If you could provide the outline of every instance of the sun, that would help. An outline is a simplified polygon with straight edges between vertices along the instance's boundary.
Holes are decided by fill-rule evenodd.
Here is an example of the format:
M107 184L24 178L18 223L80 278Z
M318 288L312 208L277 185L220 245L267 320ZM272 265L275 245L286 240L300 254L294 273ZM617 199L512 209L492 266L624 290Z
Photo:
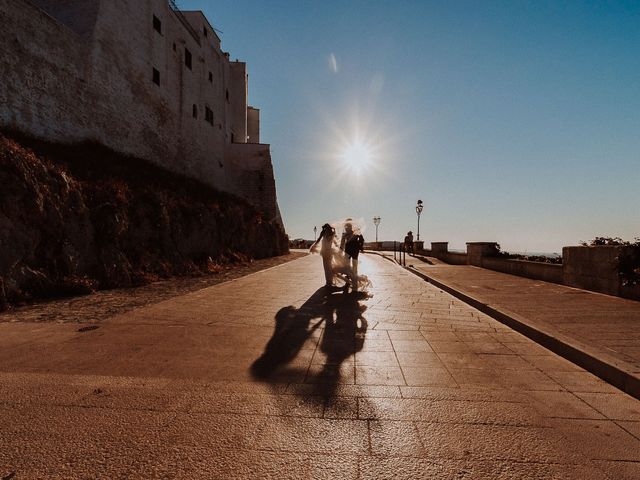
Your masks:
M340 156L343 163L352 173L360 174L366 172L372 165L374 156L372 147L364 142L358 141L354 141L354 142L347 144L344 148Z

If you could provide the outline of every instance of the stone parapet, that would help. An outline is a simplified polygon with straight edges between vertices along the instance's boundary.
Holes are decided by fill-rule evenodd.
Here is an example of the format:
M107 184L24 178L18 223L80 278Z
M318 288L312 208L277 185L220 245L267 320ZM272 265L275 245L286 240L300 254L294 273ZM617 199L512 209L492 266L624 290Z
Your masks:
M431 251L433 255L437 257L438 255L447 253L448 251L448 242L431 242Z
M615 295L620 295L620 280L617 262L618 257L625 247L621 246L577 246L563 248L563 283L569 286Z
M548 263L505 258L499 255L499 248L497 242L467 242L467 253L448 252L448 242L431 242L430 255L450 265L470 265L519 276L603 293L638 300L640 299L640 285L631 283L624 285L620 275L619 258L630 253L631 246L620 245L616 246L575 246L563 248L562 264Z
M485 256L494 256L498 251L498 246L497 242L467 242L467 264L482 267L482 258Z
M458 252L447 252L446 254L442 254L439 258L445 262L449 264L456 265L468 265L467 255L466 253Z
M561 264L555 264L513 259L506 259L498 257L482 257L482 267L487 269L538 280L554 283L563 284L563 268Z

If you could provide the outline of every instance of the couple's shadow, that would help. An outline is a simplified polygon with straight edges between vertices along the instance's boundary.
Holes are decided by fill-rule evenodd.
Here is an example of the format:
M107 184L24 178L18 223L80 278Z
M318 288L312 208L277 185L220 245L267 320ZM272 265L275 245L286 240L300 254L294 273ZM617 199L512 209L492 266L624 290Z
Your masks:
M314 355L315 362L305 368L305 382L315 385L315 392L327 396L331 396L340 380L342 365L346 359L362 349L366 333L367 323L363 315L367 307L359 302L368 298L368 294L363 292L341 293L324 287L319 289L299 308L288 306L279 310L275 317L275 329L262 354L252 365L251 370L254 377L268 381L278 377L278 373L294 360L306 343L310 346L318 345Z

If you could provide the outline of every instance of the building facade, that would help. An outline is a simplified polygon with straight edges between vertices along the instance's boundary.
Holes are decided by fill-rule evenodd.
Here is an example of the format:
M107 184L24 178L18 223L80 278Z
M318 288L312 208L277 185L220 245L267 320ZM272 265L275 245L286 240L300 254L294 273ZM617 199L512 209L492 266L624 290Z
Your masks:
M248 80L246 63L229 60L229 54L221 50L220 39L202 12L180 11L172 0L0 0L0 23L2 27L0 46L0 127L21 131L50 141L70 143L92 139L116 151L144 159L175 173L198 179L211 186L244 198L281 223L269 145L259 143L259 111L247 104Z

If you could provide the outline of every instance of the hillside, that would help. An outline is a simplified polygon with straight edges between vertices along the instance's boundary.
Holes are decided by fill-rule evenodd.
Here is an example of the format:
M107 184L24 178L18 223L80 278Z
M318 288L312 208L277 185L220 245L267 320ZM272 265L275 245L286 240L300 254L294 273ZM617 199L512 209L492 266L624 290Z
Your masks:
M241 199L216 191L193 180L179 177L140 160L118 154L99 145L88 143L68 146L51 144L7 133L0 135L0 308L31 299L85 293L98 289L140 285L161 277L216 272L223 264L278 255L288 252L286 235L280 226L264 218L263 214Z

